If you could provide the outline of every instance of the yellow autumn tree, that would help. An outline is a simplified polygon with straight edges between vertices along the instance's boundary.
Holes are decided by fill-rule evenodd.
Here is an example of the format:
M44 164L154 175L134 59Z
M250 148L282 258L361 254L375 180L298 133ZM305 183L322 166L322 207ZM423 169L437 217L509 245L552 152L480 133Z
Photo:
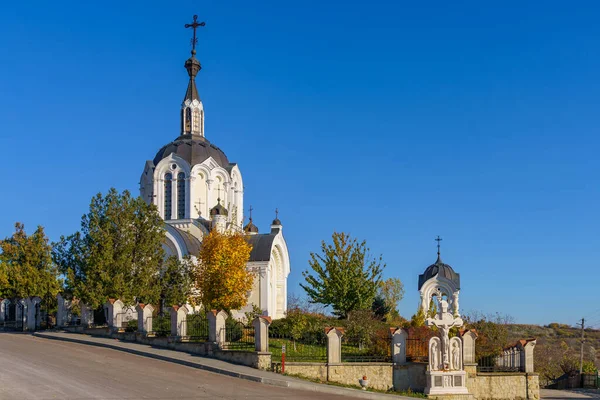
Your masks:
M249 259L252 247L241 233L230 232L221 233L214 229L203 239L197 266L194 272L195 287L199 290L198 301L207 309L219 309L230 310L239 309L245 306L248 300L247 293L252 290L255 273L247 269L246 265Z

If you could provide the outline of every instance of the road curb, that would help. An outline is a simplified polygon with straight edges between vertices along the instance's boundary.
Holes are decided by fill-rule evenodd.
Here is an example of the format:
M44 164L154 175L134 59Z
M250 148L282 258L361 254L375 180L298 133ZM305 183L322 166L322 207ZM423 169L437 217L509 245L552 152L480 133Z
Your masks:
M272 386L337 395L343 395L356 398L369 399L380 399L387 398L400 400L404 399L413 400L413 398L403 396L364 391L356 389L334 386L310 382L302 382L251 375L211 366L152 353L141 350L137 350L120 346L116 346L106 343L101 343L88 340L81 338L57 336L34 331L33 336L45 339L82 344L111 349L136 355L174 363L219 374L246 380Z

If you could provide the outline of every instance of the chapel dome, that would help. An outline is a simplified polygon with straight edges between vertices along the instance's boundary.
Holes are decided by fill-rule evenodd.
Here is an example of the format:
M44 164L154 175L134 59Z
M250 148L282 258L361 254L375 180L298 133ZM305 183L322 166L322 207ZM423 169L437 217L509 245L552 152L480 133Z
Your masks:
M455 284L457 289L460 289L460 275L454 271L451 266L442 262L439 256L436 262L428 267L423 274L419 275L419 279L418 290L420 290L424 283L430 279L438 275L447 279L451 281Z
M209 158L212 157L219 166L226 169L230 164L224 152L219 148L201 136L182 135L170 143L162 147L157 153L153 161L155 166L162 160L171 154L175 154L188 162L191 167L200 164Z

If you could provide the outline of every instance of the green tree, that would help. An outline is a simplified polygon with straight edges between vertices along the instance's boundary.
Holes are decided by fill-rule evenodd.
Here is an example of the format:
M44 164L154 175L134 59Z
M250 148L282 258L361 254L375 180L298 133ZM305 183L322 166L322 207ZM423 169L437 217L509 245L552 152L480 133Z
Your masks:
M425 326L425 322L426 318L424 313L421 307L419 307L417 313L414 314L411 319L410 324L411 327L416 328Z
M366 245L366 241L359 242L347 234L334 232L332 236L333 244L328 244L323 241L321 247L321 254L311 253L309 262L314 274L307 271L302 272L307 284L300 285L306 292L311 302L331 306L335 315L346 319L351 311L367 309L371 307L379 286L382 272L385 267L381 257L372 259L369 254L369 250Z
M374 316L380 320L386 320L391 311L391 307L387 304L385 300L381 295L378 295L374 298L371 309Z
M46 303L51 302L59 291L62 285L56 265L52 262L51 247L42 227L40 225L33 234L27 236L23 224L16 222L15 231L12 236L0 241L0 297L11 298L21 298L37 296L43 299Z
M436 318L434 317L438 314L437 305L432 298L430 301L429 308L427 315L427 318Z
M389 278L380 282L377 293L377 296L382 298L388 311L384 314L385 320L390 321L399 318L398 304L402 299L404 295L404 288L403 284L399 278Z
M504 315L497 314L484 315L478 312L471 312L471 314L463 316L468 329L476 329L478 334L476 350L476 357L491 356L500 354L505 347L509 344L508 335L509 334L507 325L512 322L512 317Z
M162 244L165 238L163 223L155 206L146 204L140 197L133 198L127 190L120 194L112 187L104 197L101 193L92 198L89 212L81 218L81 231L61 240L54 245L53 258L65 276L68 290L75 296L91 307L96 308L102 304L109 298L118 298L127 304L133 304L137 301L148 303L157 303L160 296L160 285L156 283L161 274L164 255Z
M182 260L175 256L170 256L165 261L158 281L158 285L160 289L160 298L164 300L164 304L168 306L185 304L189 299L193 286L193 264L188 255Z

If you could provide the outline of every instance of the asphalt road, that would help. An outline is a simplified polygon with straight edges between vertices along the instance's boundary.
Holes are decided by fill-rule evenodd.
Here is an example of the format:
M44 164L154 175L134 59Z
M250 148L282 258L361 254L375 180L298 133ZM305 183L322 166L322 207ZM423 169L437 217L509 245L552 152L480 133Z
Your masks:
M25 334L0 333L0 400L34 400L59 399L63 400L102 399L278 399L323 399L334 400L348 397L276 387L204 371L189 367L104 348L44 339Z

